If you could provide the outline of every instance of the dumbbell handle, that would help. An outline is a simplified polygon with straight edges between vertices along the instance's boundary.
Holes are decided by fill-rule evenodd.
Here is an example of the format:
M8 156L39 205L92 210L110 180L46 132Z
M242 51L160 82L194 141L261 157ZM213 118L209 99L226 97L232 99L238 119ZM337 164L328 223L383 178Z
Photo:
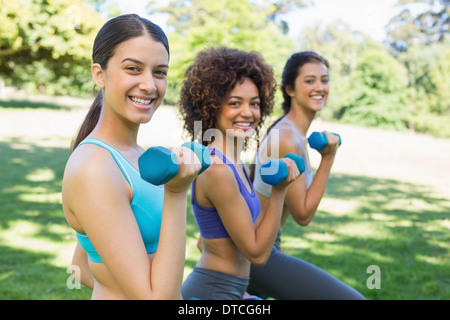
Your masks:
M273 186L279 185L281 183L287 178L289 173L286 163L278 159L270 159L261 166L260 170L261 178L264 182ZM284 157L294 160L301 174L305 171L305 166L304 159L300 156L294 153L289 153Z
M327 144L328 144L328 140L326 134L323 132L313 132L308 139L308 142L311 148L315 149L320 151L320 150L324 149ZM333 133L331 133L339 137L339 145L341 145L341 139L339 134Z
M178 162L175 153L168 149L161 146L152 147L147 150L139 157L138 162L141 177L146 181L154 185L161 185L165 184L178 174L179 167L178 166ZM182 146L189 148L194 152L201 162L202 167L199 174L206 170L211 165L209 150L205 147L196 142L185 142Z

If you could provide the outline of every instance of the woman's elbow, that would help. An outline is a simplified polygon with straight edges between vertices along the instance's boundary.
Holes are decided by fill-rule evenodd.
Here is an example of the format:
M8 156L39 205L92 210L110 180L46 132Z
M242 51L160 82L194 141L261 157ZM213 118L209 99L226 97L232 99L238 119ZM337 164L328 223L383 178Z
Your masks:
M310 225L308 224L312 221L309 219L299 219L295 221L299 224L299 225L304 227L308 225Z
M253 265L259 267L261 267L265 265L267 261L267 259L262 259L256 258L258 259L252 259L250 260L252 264Z
M299 212L291 212L291 214L293 218L296 223L302 226L307 226L312 220L314 216L314 214L306 214Z
M269 253L265 253L255 256L250 257L249 260L250 261L252 265L260 267L264 266L267 262L270 256L270 251Z

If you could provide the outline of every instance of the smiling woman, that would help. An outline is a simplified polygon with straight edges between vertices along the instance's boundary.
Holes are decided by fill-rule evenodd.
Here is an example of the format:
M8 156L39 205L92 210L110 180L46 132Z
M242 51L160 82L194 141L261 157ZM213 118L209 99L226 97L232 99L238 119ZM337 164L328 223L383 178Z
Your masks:
M113 67L104 68L100 63L94 63L91 70L93 75L94 81L99 88L103 89L103 103L108 106L119 115L126 117L129 116L131 120L137 124L146 123L150 120L153 114L161 103L166 90L166 83L168 67L168 63L163 61L168 61L168 52L162 43L153 41L149 43L145 41L146 35L133 38L118 46L114 56L108 61L108 65ZM123 100L123 109L114 108L116 103ZM135 108L126 108L130 101ZM155 54L147 55L148 50L155 52ZM105 108L105 112L111 109ZM122 97L118 95L125 93ZM105 85L109 82L108 86Z
M161 103L166 92L169 55L168 41L163 31L155 24L134 14L118 16L110 20L101 28L94 42L92 73L93 80L100 90L88 114L72 147L72 152L65 168L62 190L63 207L66 220L75 231L78 241L73 260L80 272L82 283L93 288L92 299L179 299L183 275L186 233L186 211L187 193L191 182L201 168L189 161L191 153L188 149L176 151L180 172L163 187L153 185L142 179L138 170L138 159L145 150L136 143L140 125L149 122Z
M185 127L191 136L209 147L212 164L202 175L196 178L192 185L192 204L194 213L200 232L199 246L202 254L193 271L183 283L182 292L184 299L198 298L203 299L242 299L247 289L251 263L260 265L265 263L275 239L281 217L282 200L285 194L287 186L300 175L296 166L286 160L289 166L289 175L284 182L273 188L270 206L260 213L260 203L249 178L248 171L241 160L241 154L245 147L245 142L257 131L263 120L272 111L275 85L272 69L257 52L249 52L221 47L208 49L199 53L194 62L186 71L186 78L181 92L180 107L185 123ZM210 129L216 133L211 141L206 137ZM201 131L196 131L195 122L202 122Z
M305 261L290 256L281 251L281 232L284 224L290 215L298 225L306 226L311 222L324 195L327 183L339 144L337 136L326 132L328 143L325 148L319 151L322 158L318 169L314 177L308 153L306 136L310 126L316 115L325 105L329 91L328 61L317 53L310 51L294 53L287 61L282 75L283 109L285 114L273 124L260 146L256 158L254 185L261 202L261 208L267 208L270 204L270 199L273 188L263 181L260 171L262 164L270 157L275 157L267 152L270 147L280 151L278 156L284 156L290 153L298 154L305 159L306 167L305 173L288 187L282 207L282 215L279 222L278 236L266 265L262 266L253 265L251 269L250 283L249 288L252 293L265 297L269 296L278 299L365 299L360 293L317 267Z
M216 125L219 130L222 130L222 136L226 136L230 135L242 139L249 138L254 134L254 129L258 124L261 117L260 106L261 105L258 89L252 80L246 78L240 83L236 84L235 88L231 91L230 95L223 107L223 110L218 115L216 119ZM243 105L249 106L245 108L242 108Z
M156 65L152 71L153 73L153 77L148 77L148 79L153 79L153 83L143 82L141 88L150 92L159 92L163 93L166 92L161 90L157 90L156 86L161 84L160 80L165 81L169 67L168 64L162 64L160 65ZM133 76L137 76L145 72L145 62L138 60L134 58L125 58L121 63L122 68L124 68L129 75ZM146 96L142 95L130 95L129 98L138 109L147 110L153 109L158 98L155 94ZM144 55L143 58L147 58L149 57ZM140 51L141 54L146 51ZM146 89L145 86L149 86Z

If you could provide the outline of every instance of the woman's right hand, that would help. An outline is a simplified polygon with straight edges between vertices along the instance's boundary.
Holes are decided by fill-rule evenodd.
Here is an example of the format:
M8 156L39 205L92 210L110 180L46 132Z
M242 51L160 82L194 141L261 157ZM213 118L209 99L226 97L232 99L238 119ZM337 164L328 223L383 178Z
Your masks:
M325 131L324 132L326 135L328 142L328 143L322 150L318 151L321 154L322 158L327 157L335 158L333 157L335 156L339 145L339 137L336 135L332 133Z
M286 179L278 185L277 186L273 186L273 188L283 189L285 188L291 183L299 177L301 173L297 166L295 161L289 158L282 158L279 160L285 162L288 170L288 175Z
M200 161L194 152L188 148L184 147L176 147L171 150L176 154L178 165L178 171L177 175L165 184L165 190L176 193L184 192L188 190L191 184L198 174L202 167Z

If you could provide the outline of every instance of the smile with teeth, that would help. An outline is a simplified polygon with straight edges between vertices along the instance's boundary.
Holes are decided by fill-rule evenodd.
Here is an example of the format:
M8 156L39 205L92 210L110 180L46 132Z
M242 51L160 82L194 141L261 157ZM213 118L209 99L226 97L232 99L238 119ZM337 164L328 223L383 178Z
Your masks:
M234 122L234 126L244 130L249 129L251 128L253 123L251 122Z
M244 126L246 127L249 126L247 127L251 126L251 123L247 122L236 122L235 124L239 126Z
M311 99L317 100L321 100L325 97L322 95L314 95L316 96L311 96Z
M142 99L134 97L130 97L131 101L132 101L138 104L143 105L148 105L154 100L150 99Z

